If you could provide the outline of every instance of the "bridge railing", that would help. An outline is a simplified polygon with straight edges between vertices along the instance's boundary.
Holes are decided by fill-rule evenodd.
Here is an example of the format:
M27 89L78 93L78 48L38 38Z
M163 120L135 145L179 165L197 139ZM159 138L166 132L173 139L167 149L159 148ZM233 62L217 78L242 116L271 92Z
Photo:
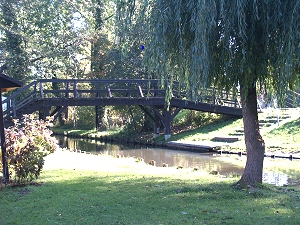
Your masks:
M4 105L6 106L4 112L3 111L5 117L7 115L12 115L14 118L16 115L16 110L24 106L29 102L31 102L37 98L36 94L36 87L37 81L35 81L25 86L18 89L17 90L16 92L6 98L3 102Z
M16 110L17 110L34 101L39 99L50 98L97 98L126 97L130 98L137 97L161 97L165 96L165 90L160 88L160 80L128 79L110 79L102 80L80 79L40 79L20 88L13 94L3 101L4 107L5 108L4 115L11 115L16 116Z
M160 88L159 80L145 80L141 79L127 80L117 80L93 80L59 79L52 79L50 80L39 80L39 90L41 98L99 98L122 97L147 97L164 96L166 91Z
M199 91L197 95L197 100L194 101L196 102L207 103L213 105L218 105L231 107L236 108L241 108L240 98L240 94L236 92L230 91L228 92L224 90L217 90L217 89L213 87L209 87L204 90ZM180 92L172 90L174 96L178 97L176 98L187 99L191 99L191 97L186 92L182 91Z
M16 111L21 108L33 103L39 99L53 99L58 98L62 99L67 98L116 98L120 97L125 98L143 98L166 97L166 89L162 88L161 81L157 79L148 80L140 79L61 79L40 79L20 88L13 94L3 101L6 107L5 107L4 115L11 115L16 116ZM209 88L204 91L199 93L198 101L215 105L221 105L240 108L238 97L235 96L235 93L228 93L224 91L219 92L213 88ZM178 90L178 83L175 82L173 86L173 90L168 90L173 98L189 99L185 90ZM168 87L167 83L164 87Z
M132 98L147 97L165 97L168 84L165 84L165 89L161 88L160 80L154 79L150 80L138 79L115 79L95 80L57 79L53 79L49 80L39 80L39 85L40 98L108 98L115 97L113 98L122 97ZM219 91L216 89L211 87L197 94L199 95L198 101L215 105L221 105L240 108L239 99L238 94L233 92ZM186 90L178 90L178 82L174 82L172 90L168 90L173 98L184 98L189 99L186 94Z

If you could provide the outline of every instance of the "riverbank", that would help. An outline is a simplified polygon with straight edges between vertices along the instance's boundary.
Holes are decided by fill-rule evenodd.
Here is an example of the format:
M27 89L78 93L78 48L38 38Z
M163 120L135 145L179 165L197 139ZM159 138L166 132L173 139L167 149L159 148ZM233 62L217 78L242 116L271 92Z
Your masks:
M74 130L67 130L53 129L54 133L71 137L93 139L105 142L127 143L131 143L159 147L166 147L181 150L189 149L195 151L212 151L224 154L246 154L245 146L243 136L242 119L227 119L225 120L215 121L211 124L207 124L199 127L187 126L172 126L172 132L173 134L169 140L165 142L163 134L159 138L153 139L153 133L144 133L133 136L132 133L124 137L124 132L120 136L120 130L105 132ZM300 157L300 109L294 109L290 110L284 109L279 117L278 111L270 110L260 114L259 115L261 125L261 132L266 144L266 156L284 158L295 159Z

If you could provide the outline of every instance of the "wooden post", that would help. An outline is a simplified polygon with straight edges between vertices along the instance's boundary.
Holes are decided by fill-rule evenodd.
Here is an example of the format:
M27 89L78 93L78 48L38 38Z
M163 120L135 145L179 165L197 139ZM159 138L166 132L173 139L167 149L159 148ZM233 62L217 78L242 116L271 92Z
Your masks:
M99 106L95 106L95 129L98 131L100 127L99 126ZM99 98L100 96L99 89L100 91L100 83L97 83L97 89L96 98Z
M78 98L79 96L78 97L77 84L75 80L74 82L74 87L73 85L74 93L74 98Z
M17 112L15 104L15 100L12 101L13 117L16 118L17 117L17 113L16 110Z
M50 108L49 106L43 106L41 110L39 110L39 119L45 120L48 115L49 117L50 112L49 114Z
M4 182L6 185L9 181L9 174L7 158L6 150L6 146L4 128L4 118L3 114L2 97L2 92L6 92L7 91L12 90L18 87L21 87L21 82L2 74L4 67L0 72L0 141L2 156L2 162L3 174Z
M130 82L126 83L128 84L128 88L126 89L128 89L126 95L126 97L130 98L131 96L131 87L130 89L131 83Z
M1 136L0 134L1 142L2 160L3 174L4 182L6 185L9 181L9 175L7 159L6 148L5 138L4 127L3 109L2 104L2 92L0 87L0 100L1 98L0 105L0 128Z
M154 111L154 139L158 137L159 137L160 129L160 118Z
M66 82L66 87L65 98L69 98L69 82Z

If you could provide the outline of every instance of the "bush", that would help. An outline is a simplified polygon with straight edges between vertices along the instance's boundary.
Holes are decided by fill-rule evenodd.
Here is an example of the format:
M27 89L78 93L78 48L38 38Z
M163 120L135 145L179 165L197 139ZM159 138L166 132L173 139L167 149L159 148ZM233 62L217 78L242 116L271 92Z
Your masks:
M193 127L197 127L205 125L211 123L215 122L223 118L225 116L212 113L197 111L190 110L187 114L186 117L186 124L189 124L193 126Z
M58 148L57 141L54 137L51 137L52 132L47 128L51 125L49 119L48 121L38 120L34 120L30 115L24 115L22 121L15 120L13 126L5 129L6 147L8 164L11 181L12 181L16 184L23 184L27 182L31 182L39 176L44 164L44 157L49 154L53 152Z

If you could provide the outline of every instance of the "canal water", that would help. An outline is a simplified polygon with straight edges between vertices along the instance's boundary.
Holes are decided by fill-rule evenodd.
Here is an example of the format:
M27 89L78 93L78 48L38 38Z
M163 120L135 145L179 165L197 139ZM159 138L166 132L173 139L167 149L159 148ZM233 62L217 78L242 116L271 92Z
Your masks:
M208 153L199 153L191 151L185 151L151 147L143 145L136 145L125 143L126 144L118 143L106 143L94 140L74 138L69 138L62 136L56 136L57 139L60 146L65 148L90 152L93 154L101 154L110 155L116 157L122 156L123 157L128 157L143 158L146 163L154 159L156 166L162 167L164 163L171 167L176 167L181 166L185 168L196 168L210 172L217 171L222 175L228 176L241 175L243 172L245 163L239 163L241 161L246 162L246 157L242 155L239 159L235 155L229 160L223 160L229 157L207 152ZM280 186L294 183L294 179L290 177L285 173L275 170L270 170L268 171L264 171L264 182ZM290 163L286 158L284 161ZM235 160L239 162L235 163ZM265 159L266 161L270 159Z

